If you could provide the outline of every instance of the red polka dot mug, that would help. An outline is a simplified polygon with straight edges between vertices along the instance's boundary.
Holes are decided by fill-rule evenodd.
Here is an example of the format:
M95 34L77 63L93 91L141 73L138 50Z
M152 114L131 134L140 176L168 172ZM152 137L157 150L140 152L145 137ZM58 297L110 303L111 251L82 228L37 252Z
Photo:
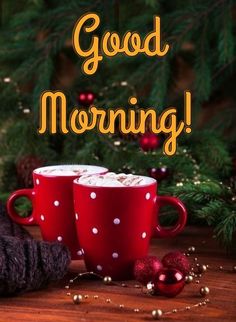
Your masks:
M9 198L7 204L8 214L16 223L24 225L32 225L36 224L40 226L42 236L45 241L54 241L63 242L70 250L72 259L80 259L82 254L81 250L79 246L76 232L75 223L76 218L73 203L73 180L83 174L98 174L105 173L109 170L103 167L84 165L60 165L56 166L52 166L39 168L33 171L33 175L34 189L23 189L13 192ZM16 211L14 205L16 199L22 197L26 197L32 201L32 213L26 218L20 217Z
M187 212L185 207L179 199L173 197L163 196L157 196L157 182L153 178L147 177L140 177L145 180L145 184L134 186L104 186L90 185L83 182L79 182L79 179L74 180L74 193L75 211L77 218L76 222L77 232L81 249L84 254L84 258L87 270L92 271L104 276L110 276L114 279L120 280L132 278L133 265L135 260L147 255L151 237L172 237L182 231L186 223L187 217ZM160 226L157 214L160 208L167 205L170 205L176 208L179 215L178 220L174 227L170 228L165 228Z

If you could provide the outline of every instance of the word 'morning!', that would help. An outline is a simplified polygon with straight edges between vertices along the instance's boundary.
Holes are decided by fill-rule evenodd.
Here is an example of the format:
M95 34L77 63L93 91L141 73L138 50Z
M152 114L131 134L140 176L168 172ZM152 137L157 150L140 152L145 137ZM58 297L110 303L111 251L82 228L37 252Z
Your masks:
M98 36L94 35L91 38L89 49L82 49L81 44L81 34L83 30L87 34L94 32L100 26L100 17L95 13L89 13L82 16L76 23L73 32L72 39L74 50L80 57L84 57L85 60L82 66L82 70L85 74L90 75L94 74L97 70L99 62L103 60L103 55L109 57L113 57L120 53L124 53L125 55L130 57L138 55L140 53L144 53L148 56L157 56L161 57L166 55L169 50L169 44L165 43L161 46L161 22L160 17L154 15L153 31L146 35L146 37L142 40L139 34L136 32L127 31L121 39L117 32L106 31L100 40ZM90 20L92 20L92 24L88 25Z
M103 134L114 134L117 129L117 123L118 121L120 133L127 134L131 133L136 134L141 133L145 133L148 125L150 131L156 134L162 133L168 135L163 146L164 153L169 156L175 154L177 145L177 138L184 130L187 134L191 132L191 93L187 90L184 95L184 120L177 121L177 109L173 107L166 108L159 116L154 108L145 109L139 109L139 112L133 108L125 109L121 108L117 109L102 109L92 105L88 110L75 108L71 112L67 121L67 107L66 96L61 92L46 91L41 95L39 112L40 126L38 130L39 135L48 132L51 134L55 134L59 132L65 134L71 133L79 134L96 129ZM129 101L130 105L135 105L137 101L136 97L131 97Z

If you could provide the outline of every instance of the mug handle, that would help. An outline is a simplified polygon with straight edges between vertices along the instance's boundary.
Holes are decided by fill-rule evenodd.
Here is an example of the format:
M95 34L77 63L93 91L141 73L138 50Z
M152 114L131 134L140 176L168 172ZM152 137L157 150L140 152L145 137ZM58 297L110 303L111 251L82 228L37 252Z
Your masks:
M36 221L34 217L34 209L29 217L22 217L17 213L15 209L14 204L16 200L17 199L21 197L25 197L29 199L33 206L34 200L34 189L22 189L14 192L10 195L7 201L7 209L8 213L12 220L21 225L35 225L36 223Z
M174 227L169 228L165 228L161 226L160 225L158 216L157 215L156 226L154 230L154 237L161 238L173 237L175 236L182 231L186 224L187 218L187 211L183 203L178 198L167 196L156 196L154 201L156 206L156 208L160 209L160 208L165 206L170 205L177 209L179 217L177 222Z

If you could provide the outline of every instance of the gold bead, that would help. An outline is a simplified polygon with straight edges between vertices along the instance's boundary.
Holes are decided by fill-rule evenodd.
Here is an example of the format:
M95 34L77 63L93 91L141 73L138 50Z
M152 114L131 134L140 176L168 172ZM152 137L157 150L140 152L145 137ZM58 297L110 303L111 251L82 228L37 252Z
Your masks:
M223 266L219 266L219 270L223 270Z
M69 285L67 285L66 284L65 289L69 289Z
M124 308L124 304L120 304L119 306L120 308Z
M235 271L236 273L236 265L234 265L232 269L234 273Z
M73 297L73 303L76 304L80 304L81 303L83 298L82 295L78 294L75 294Z
M194 253L195 252L195 248L196 247L192 246L188 248L188 252L190 253Z
M154 284L151 282L149 282L146 287L147 289L148 294L153 295L154 293Z
M127 284L123 283L120 285L123 287L127 287Z
M94 295L94 299L98 299L98 295Z
M199 284L199 280L194 281L197 283L195 284Z
M158 309L157 310L153 310L151 314L152 314L152 318L155 320L160 320L162 316L163 313L162 310Z
M87 295L84 295L84 298L87 299L89 298L89 295L85 294Z
M173 313L177 313L177 309L173 309L172 312Z
M185 282L188 284L192 282L193 280L193 276L189 275L188 274L185 278Z
M186 306L186 310L190 310L190 306Z
M109 299L106 299L107 304L108 303L111 303L111 299L107 298Z
M103 279L104 284L106 285L110 285L112 282L112 278L109 276L105 276Z
M200 265L198 268L199 273L203 273L207 271L207 266L205 265Z
M73 279L72 279L68 282L72 284L74 281Z
M140 310L137 308L135 309L134 310L135 313L139 313Z
M135 284L134 287L137 288L141 288L141 286L137 284Z
M70 296L72 294L69 292L67 292L67 296Z
M201 287L200 289L200 293L203 297L209 294L210 293L210 289L206 286L205 287Z

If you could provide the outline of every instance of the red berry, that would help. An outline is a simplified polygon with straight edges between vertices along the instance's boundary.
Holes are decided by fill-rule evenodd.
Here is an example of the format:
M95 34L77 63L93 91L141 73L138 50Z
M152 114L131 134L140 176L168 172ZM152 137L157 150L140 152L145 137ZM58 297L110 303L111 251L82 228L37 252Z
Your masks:
M79 104L80 104L86 107L88 107L93 104L95 98L95 94L93 92L87 91L83 91L85 92L81 92L78 96L78 98Z
M136 261L134 265L134 276L136 280L144 285L145 285L149 282L154 280L155 277L159 270L163 267L161 262L157 257L153 256L148 256L137 260Z
M155 179L159 182L168 177L169 173L169 171L167 167L163 167L159 168L152 168L148 169L148 172L149 176L150 176Z
M182 253L178 251L174 251L176 252L171 252L167 254L163 257L162 262L163 266L168 268L172 268L176 269L180 271L185 275L186 275L189 273L190 269L190 263L187 257Z
M79 100L82 102L84 102L86 98L86 95L82 93L82 94L79 95Z

